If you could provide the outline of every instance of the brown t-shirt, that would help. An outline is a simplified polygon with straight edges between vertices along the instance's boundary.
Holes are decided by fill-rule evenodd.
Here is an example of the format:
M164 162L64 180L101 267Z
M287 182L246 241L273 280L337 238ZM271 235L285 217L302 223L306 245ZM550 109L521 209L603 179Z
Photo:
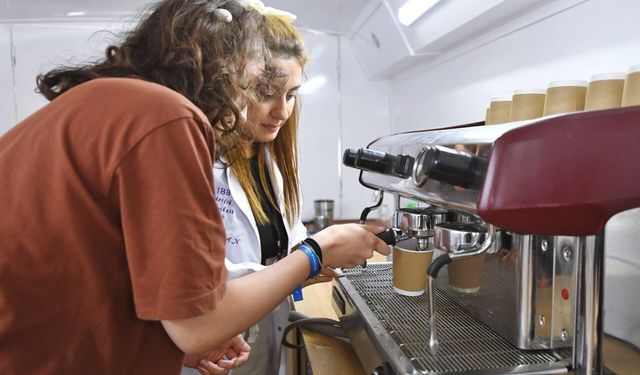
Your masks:
M214 200L212 170L213 131L204 114L184 97L162 86L137 79L95 79L68 91L6 133L0 140L0 374L179 374L183 355L166 334L159 320L193 317L212 310L225 291L224 229Z

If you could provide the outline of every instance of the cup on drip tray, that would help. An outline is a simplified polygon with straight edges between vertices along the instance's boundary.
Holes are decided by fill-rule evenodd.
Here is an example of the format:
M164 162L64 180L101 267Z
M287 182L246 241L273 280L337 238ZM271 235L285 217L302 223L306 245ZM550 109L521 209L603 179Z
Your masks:
M588 85L585 102L585 110L594 110L616 108L621 106L623 90L625 82L626 74L624 73L611 73L607 74L594 75Z
M543 112L544 104L546 93L546 89L523 89L514 91L511 104L510 121L519 121L533 119L541 117Z
M433 246L426 250L418 250L417 241L414 237L397 243L393 248L392 265L392 279L393 289L399 294L407 296L419 296L424 293L427 283L427 271L431 263L433 255Z
M588 85L587 81L579 80L564 80L562 81L556 81L549 83L546 93L545 101L544 105L543 116L553 115L557 114L575 112L584 110L586 94Z
M483 254L473 256L469 258L459 260L455 260L447 265L447 269L450 287L454 290L463 293L472 293L476 292L480 289L486 253L481 253Z
M630 68L625 80L621 104L622 107L629 106L640 105L640 65L635 65Z
M490 125L504 123L509 122L512 102L512 98L509 96L502 97L496 97L492 98L488 112L488 116L486 122L485 120L485 125Z
M477 292L480 288L482 276L484 268L484 264L486 253L482 253L482 254L459 260L455 260L447 265L447 270L450 287L456 291L464 293L470 293ZM468 215L458 213L454 216L456 223L473 223L474 219Z

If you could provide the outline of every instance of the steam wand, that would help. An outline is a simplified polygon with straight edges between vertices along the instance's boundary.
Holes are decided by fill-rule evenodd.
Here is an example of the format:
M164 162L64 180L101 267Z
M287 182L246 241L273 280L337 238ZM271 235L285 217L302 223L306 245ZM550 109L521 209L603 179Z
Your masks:
M439 250L450 251L454 251L453 255L446 253L433 260L429 267L427 272L429 276L428 280L429 298L429 324L430 328L429 349L432 355L436 357L439 347L439 342L437 338L437 324L436 326L437 317L435 305L435 288L434 283L440 270L446 265L452 262L454 259L465 258L483 253L488 250L492 243L495 235L495 227L492 225L488 225L488 233L482 244L477 249L473 249L478 245L479 236L472 243L466 244L460 244L457 248L453 249L442 248Z

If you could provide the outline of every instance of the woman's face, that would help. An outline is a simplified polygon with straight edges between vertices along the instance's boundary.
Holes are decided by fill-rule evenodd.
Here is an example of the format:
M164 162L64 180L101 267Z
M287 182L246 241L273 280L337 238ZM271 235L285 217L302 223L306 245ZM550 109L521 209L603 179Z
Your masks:
M285 59L276 59L274 62L276 67L285 75L286 83L272 92L263 94L260 100L249 104L247 115L247 127L251 133L255 143L265 143L273 141L276 137L280 129L292 113L297 96L297 92L301 84L302 74L302 68L299 63L295 58L289 58Z

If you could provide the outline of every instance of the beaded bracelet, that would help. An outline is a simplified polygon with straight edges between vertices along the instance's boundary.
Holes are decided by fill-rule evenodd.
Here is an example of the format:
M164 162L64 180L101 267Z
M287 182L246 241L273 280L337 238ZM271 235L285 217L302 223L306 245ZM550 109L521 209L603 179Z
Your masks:
M308 245L313 249L317 256L320 262L321 265L323 260L322 255L322 251L320 246L314 239L309 237L302 241L302 243L306 243Z

